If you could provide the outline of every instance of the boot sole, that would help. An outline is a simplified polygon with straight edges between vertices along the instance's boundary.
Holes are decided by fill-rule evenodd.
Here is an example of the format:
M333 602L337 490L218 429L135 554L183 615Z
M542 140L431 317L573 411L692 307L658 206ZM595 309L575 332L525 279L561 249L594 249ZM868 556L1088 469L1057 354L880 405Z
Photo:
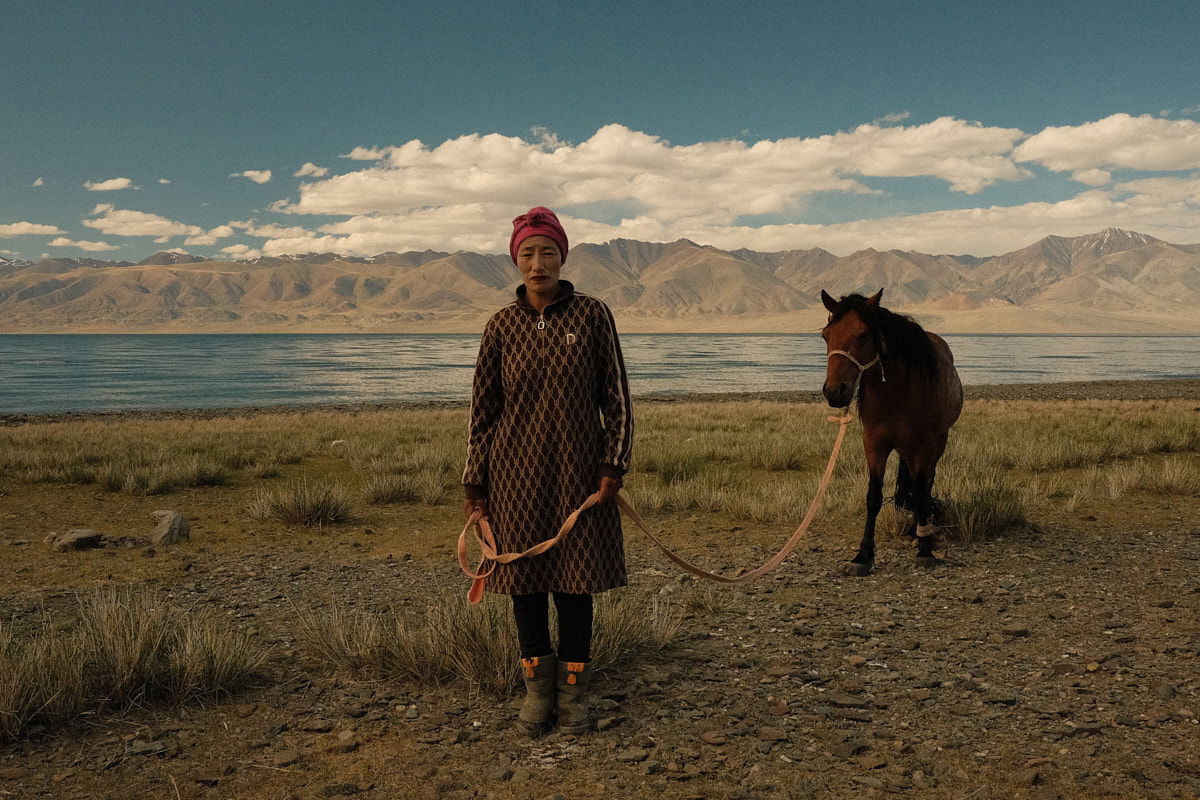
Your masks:
M551 729L551 725L549 722L539 723L530 723L518 720L516 727L527 736L530 738L540 738L546 735Z

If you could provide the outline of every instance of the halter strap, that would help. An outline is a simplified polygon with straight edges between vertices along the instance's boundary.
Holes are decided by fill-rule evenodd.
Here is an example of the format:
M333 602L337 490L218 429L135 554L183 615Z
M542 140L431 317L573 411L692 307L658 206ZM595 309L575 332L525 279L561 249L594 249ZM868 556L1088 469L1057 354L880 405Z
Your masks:
M848 352L841 350L831 350L827 355L827 360L835 355L843 355L859 368L859 374L855 382L855 391L856 391L865 371L880 363L881 380L886 383L886 375L883 371L881 361L881 357L878 353L873 360L864 365Z
M860 374L880 362L880 356L878 355L870 362L865 365L861 363L851 354L843 350L832 350L827 354L827 359L835 355L841 355L847 358L859 368Z

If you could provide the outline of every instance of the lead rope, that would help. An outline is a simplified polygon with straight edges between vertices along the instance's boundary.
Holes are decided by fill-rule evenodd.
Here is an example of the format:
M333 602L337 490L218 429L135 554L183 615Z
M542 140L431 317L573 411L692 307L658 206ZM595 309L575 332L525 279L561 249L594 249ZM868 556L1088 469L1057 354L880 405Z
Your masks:
M519 553L497 553L494 534L488 520L477 511L471 515L459 537L456 550L460 569L473 580L467 596L469 604L477 604L482 598L486 579L499 563L510 563L519 559L543 553L555 545L572 530L581 515L600 501L598 492L589 496L564 522L555 536ZM816 493L800 525L791 535L781 550L757 568L734 576L723 575L706 571L692 564L668 548L650 529L638 512L618 493L616 504L668 558L687 572L700 578L721 583L738 583L762 576L781 564L806 534L827 489L849 425L854 418L847 406L841 417L829 416L826 421L839 423L839 429L826 467ZM474 570L470 569L467 554L467 534L472 530L482 552L479 566Z

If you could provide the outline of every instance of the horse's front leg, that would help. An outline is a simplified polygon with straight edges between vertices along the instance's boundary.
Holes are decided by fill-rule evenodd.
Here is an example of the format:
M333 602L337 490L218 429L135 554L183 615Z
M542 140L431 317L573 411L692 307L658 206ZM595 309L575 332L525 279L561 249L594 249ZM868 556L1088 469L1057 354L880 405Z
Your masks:
M883 494L882 488L887 459L891 450L867 449L867 456L869 477L866 501L866 516L863 535L858 552L847 567L847 574L861 577L869 574L873 568L875 556L875 529L877 516L882 506Z

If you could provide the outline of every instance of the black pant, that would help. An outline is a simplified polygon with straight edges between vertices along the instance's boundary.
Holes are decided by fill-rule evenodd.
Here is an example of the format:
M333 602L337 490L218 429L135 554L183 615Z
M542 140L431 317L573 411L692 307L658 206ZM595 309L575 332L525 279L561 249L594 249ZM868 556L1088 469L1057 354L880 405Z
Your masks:
M558 656L562 661L589 662L593 622L593 600L591 594L570 594L553 592L558 621ZM513 595L513 606L522 659L548 655L552 652L549 629L548 592L520 595Z

